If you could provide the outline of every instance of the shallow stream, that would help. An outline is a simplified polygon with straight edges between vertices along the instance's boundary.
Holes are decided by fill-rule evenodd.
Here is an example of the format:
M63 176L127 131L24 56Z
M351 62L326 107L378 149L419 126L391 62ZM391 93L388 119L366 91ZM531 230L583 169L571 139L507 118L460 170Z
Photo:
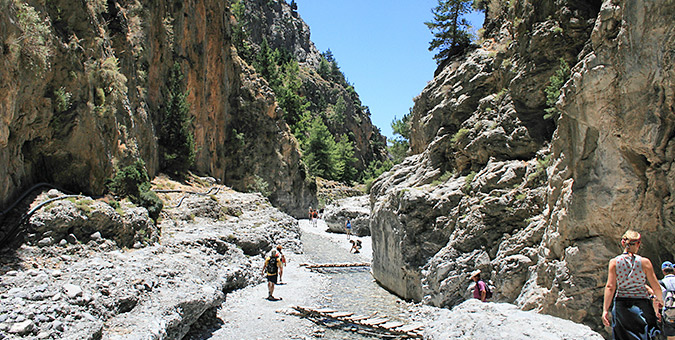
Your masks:
M329 276L328 284L322 287L322 293L325 297L324 306L346 312L352 312L356 314L370 315L377 311L377 316L387 316L391 320L406 322L408 318L406 303L377 284L370 272L370 268L345 268L324 270L325 275ZM303 233L302 238L306 255L314 263L340 263L363 262L362 258L356 254L352 254L342 247L338 246L331 240L321 235L310 233ZM324 339L372 339L372 337L358 335L352 332L337 329L335 330L327 330ZM344 243L348 242L346 236L338 235L344 238Z

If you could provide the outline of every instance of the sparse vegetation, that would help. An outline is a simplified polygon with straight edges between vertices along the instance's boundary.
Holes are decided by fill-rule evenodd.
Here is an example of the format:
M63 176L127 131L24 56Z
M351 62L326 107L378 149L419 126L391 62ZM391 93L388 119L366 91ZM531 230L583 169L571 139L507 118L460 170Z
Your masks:
M554 74L549 79L549 85L545 88L546 100L546 104L548 107L545 111L544 119L550 119L557 120L560 114L560 110L556 107L556 103L561 94L561 89L570 76L570 68L566 61L562 58L560 58L560 63L559 67Z
M469 129L465 128L461 128L454 134L451 140L454 143L456 143L464 138L470 131Z
M269 197L272 193L269 187L269 185L266 181L256 174L253 177L252 183L248 186L248 191L251 192L257 192L261 193L264 197Z
M434 180L431 184L431 186L437 186L445 182L450 178L453 176L452 172L446 171L438 178Z
M17 23L21 31L21 36L12 44L11 48L18 48L22 57L21 59L25 67L39 73L49 68L49 59L52 53L51 38L51 31L48 23L48 19L42 19L37 11L30 5L22 1L14 1L17 9Z
M109 190L114 194L123 197L127 197L134 204L144 207L148 210L149 215L155 222L159 218L159 214L163 208L163 201L151 190L151 185L147 171L145 168L145 163L141 160L136 160L134 163L116 171L115 175L107 184Z
M532 181L537 179L540 176L545 173L546 170L550 164L551 158L552 160L552 156L553 155L549 154L542 159L537 159L537 164L535 170L535 171L528 175L528 181Z
M56 111L58 113L64 112L70 108L71 104L70 100L72 95L71 93L66 91L64 87L60 87L59 89L54 92L54 99Z
M471 184L477 173L476 171L471 171L465 178L465 183L463 188L465 192L469 192L471 189Z

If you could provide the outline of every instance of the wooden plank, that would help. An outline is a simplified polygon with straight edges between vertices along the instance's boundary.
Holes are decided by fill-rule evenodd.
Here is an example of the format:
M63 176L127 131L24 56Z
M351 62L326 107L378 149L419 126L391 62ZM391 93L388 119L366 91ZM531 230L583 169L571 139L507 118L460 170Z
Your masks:
M398 331L405 332L409 332L422 328L424 325L420 323L414 323L409 325L408 325L397 328Z
M324 308L320 309L316 309L315 311L323 314L333 313L337 312L337 310L329 308Z
M371 316L363 315L355 315L357 316L353 316L346 318L353 321L359 321L371 318Z
M396 328L404 325L404 323L397 321L389 321L389 322L379 325L379 327L390 329Z
M336 313L330 313L329 312L330 316L337 318L341 318L353 315L355 313L347 312L338 312Z
M372 326L382 324L387 322L390 320L383 318L375 318L371 319L368 319L360 322L360 323L365 325Z
M370 266L370 263L364 263L338 263L316 264L308 264L304 263L301 265L311 269L316 268L332 268L351 267L355 267Z

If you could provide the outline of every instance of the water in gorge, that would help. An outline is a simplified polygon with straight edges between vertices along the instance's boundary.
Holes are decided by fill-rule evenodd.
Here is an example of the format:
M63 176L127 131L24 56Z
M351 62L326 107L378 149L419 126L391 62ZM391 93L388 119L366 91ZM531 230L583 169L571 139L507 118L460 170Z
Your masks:
M356 314L369 315L376 311L381 315L387 316L391 319L404 322L408 319L407 304L396 296L379 286L372 276L369 268L354 268L350 269L334 269L324 271L329 278L327 286L321 288L326 297L325 306L342 311L352 312ZM330 240L320 235L305 232L302 236L306 254L313 263L341 263L354 262L354 255L337 246ZM372 337L359 336L355 333L342 330L327 330L324 339L367 339ZM340 235L346 243L346 236Z

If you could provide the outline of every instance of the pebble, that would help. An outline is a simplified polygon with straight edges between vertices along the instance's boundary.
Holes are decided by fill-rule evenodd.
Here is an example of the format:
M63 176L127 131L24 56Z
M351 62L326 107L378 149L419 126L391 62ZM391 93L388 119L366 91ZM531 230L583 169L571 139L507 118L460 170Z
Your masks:
M102 240L103 239L101 233L97 231L97 232L94 233L90 235L90 238L93 240L98 242Z
M63 286L63 290L67 297L72 299L82 295L83 293L82 289L79 286L71 284L64 284Z
M33 321L31 320L23 320L25 321L18 322L11 325L8 331L9 333L22 335L30 332L34 330L35 325Z
M67 235L66 239L69 243L73 244L77 244L78 242L78 240L76 236L72 234L68 234L70 235Z
M47 237L45 238L44 238L39 241L38 242L38 246L42 247L46 247L51 245L53 244L53 240L51 237Z

